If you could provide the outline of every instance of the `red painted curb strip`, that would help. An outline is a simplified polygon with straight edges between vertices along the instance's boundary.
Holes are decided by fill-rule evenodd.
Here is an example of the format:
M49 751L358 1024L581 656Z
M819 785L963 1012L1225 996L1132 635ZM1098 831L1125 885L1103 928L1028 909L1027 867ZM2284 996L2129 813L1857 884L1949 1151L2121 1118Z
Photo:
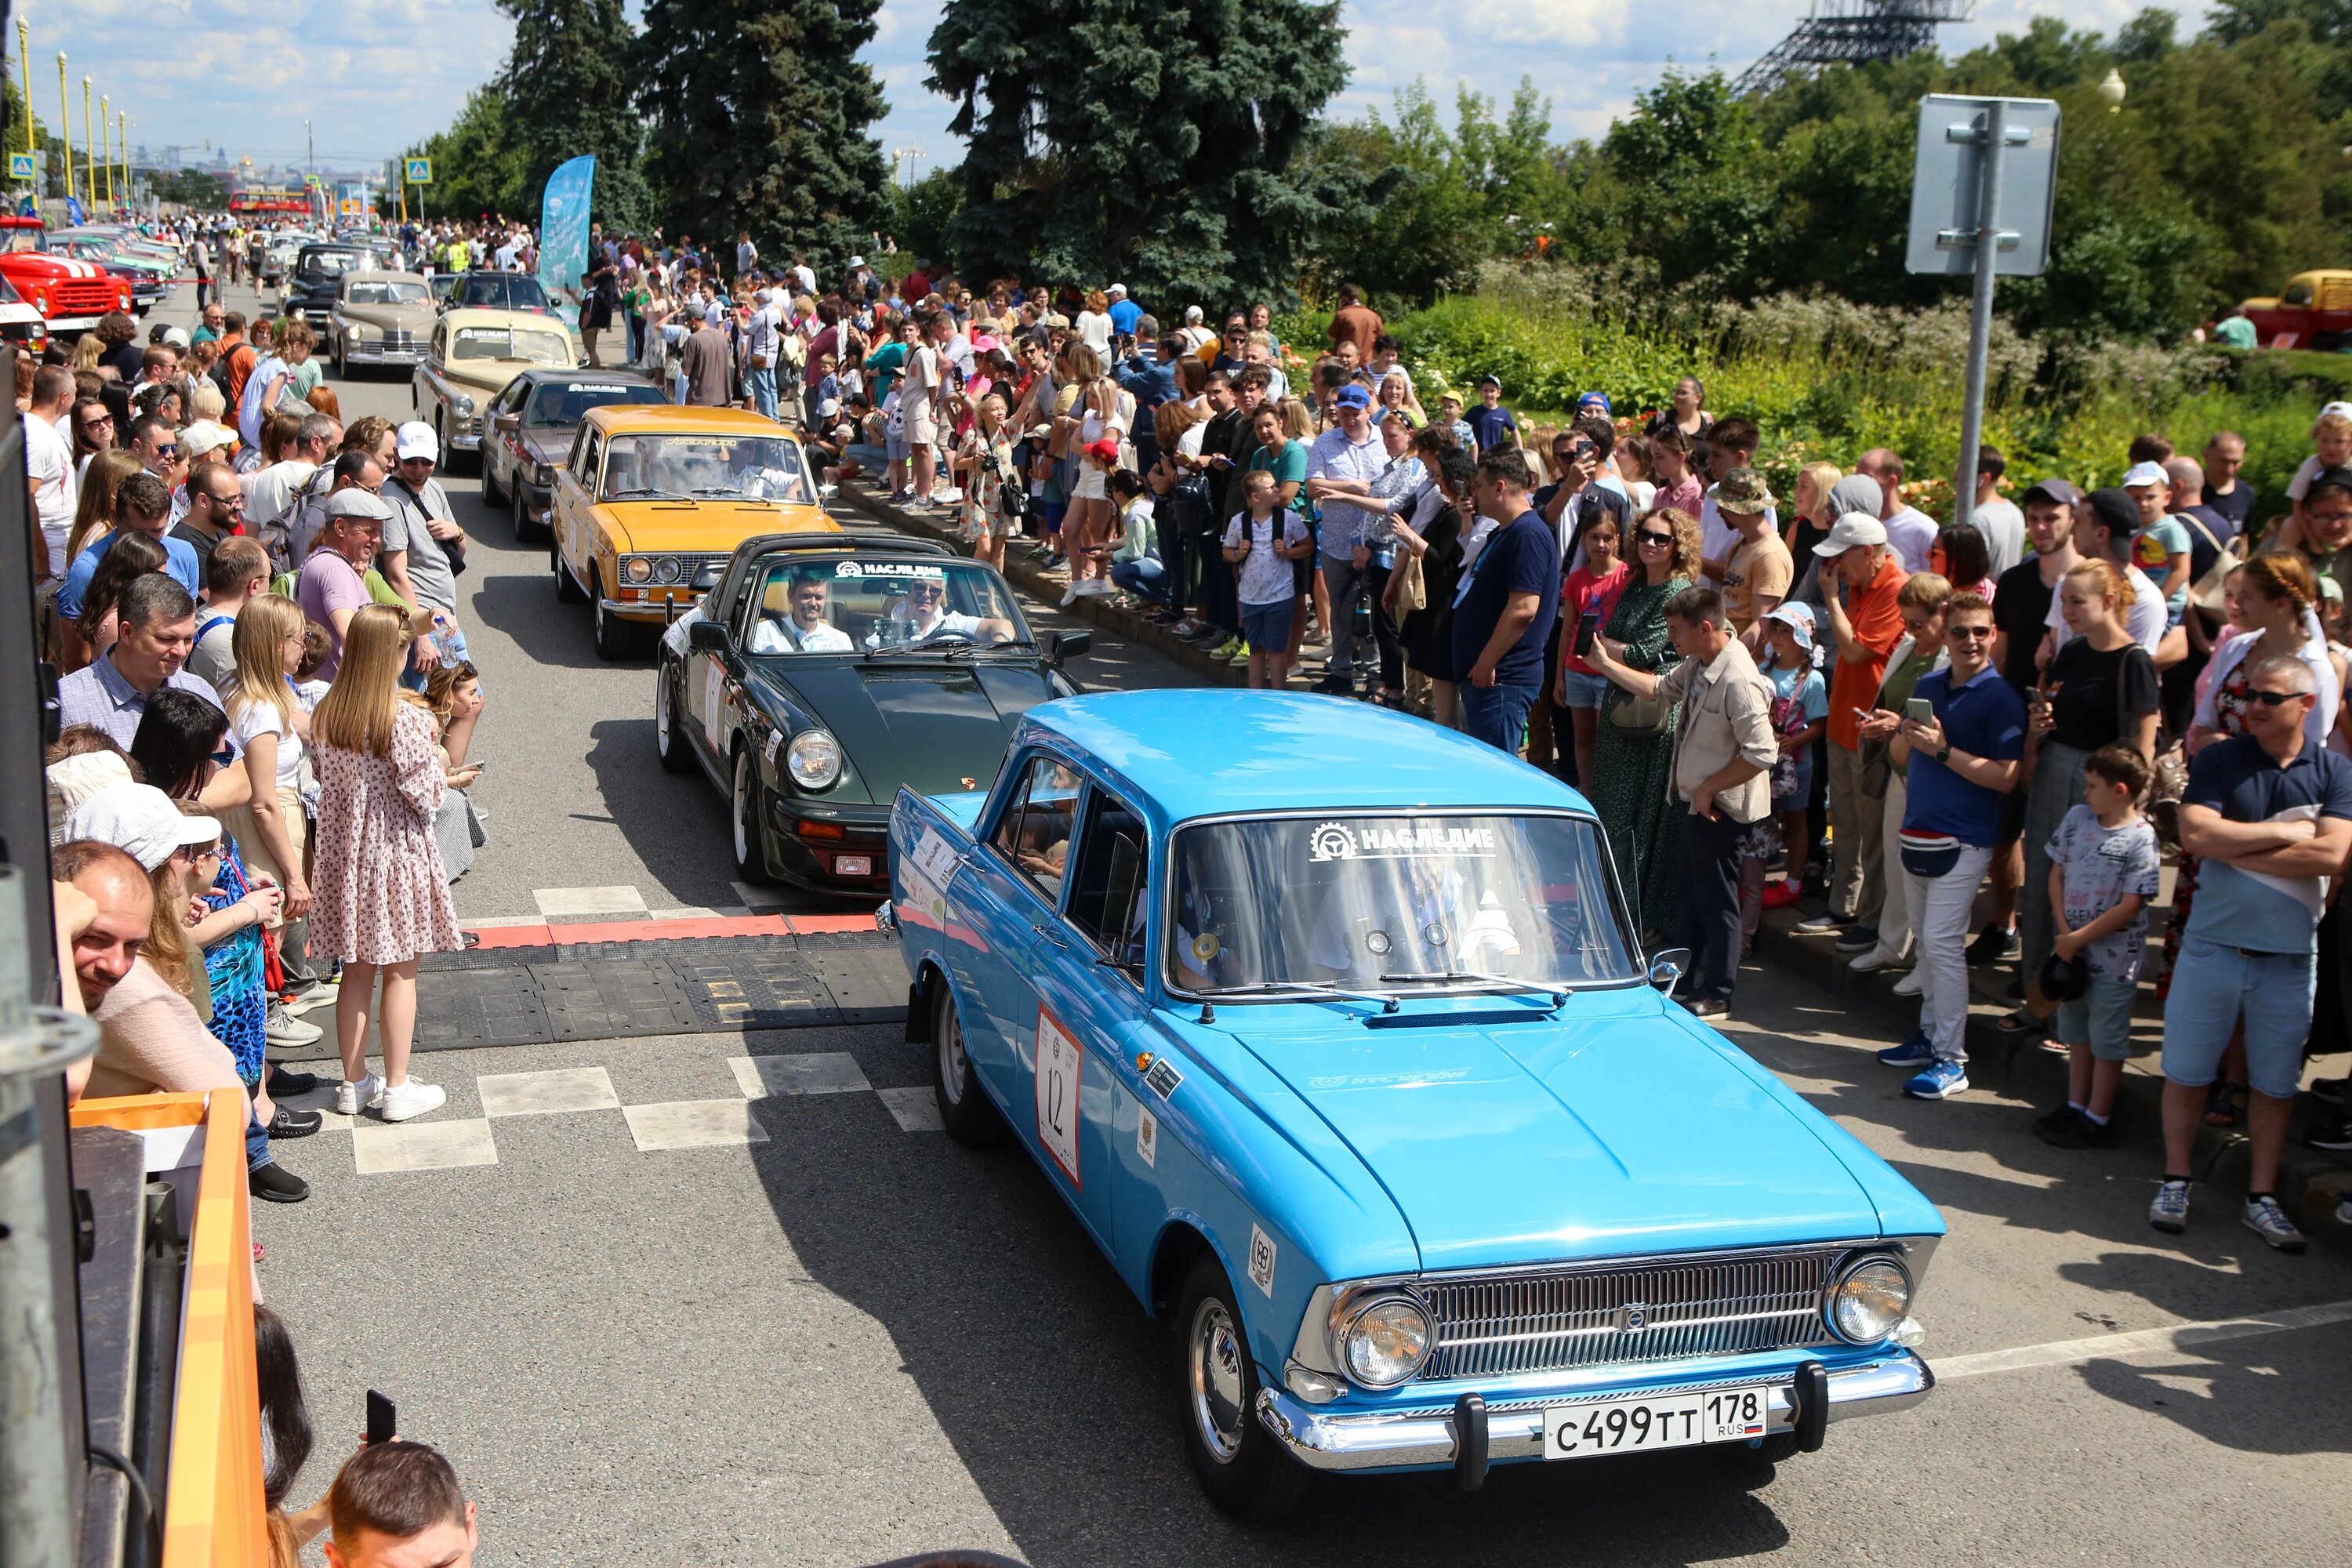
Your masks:
M875 931L873 917L869 915L718 916L698 918L487 927L476 931L478 951L539 946L708 938L765 934L784 935Z

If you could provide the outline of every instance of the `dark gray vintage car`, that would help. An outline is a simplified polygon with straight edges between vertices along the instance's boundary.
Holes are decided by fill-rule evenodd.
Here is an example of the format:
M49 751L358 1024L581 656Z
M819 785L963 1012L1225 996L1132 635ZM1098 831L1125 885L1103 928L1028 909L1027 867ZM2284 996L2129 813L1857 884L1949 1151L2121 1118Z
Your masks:
M1061 665L1088 649L1090 634L1069 630L1035 637L1000 574L939 544L877 529L757 536L738 547L705 601L665 633L657 664L655 731L663 766L679 773L700 769L730 802L735 865L745 881L782 880L814 890L870 896L887 892L887 832L893 803L902 785L925 794L983 788L994 775L1015 722L1034 706L1079 691Z
M635 371L536 368L521 372L491 401L486 416L482 459L483 499L487 505L509 504L518 542L545 540L555 473L562 468L583 419L590 409L612 404L659 405L667 401L662 388Z
M346 272L341 277L325 335L338 378L348 378L354 365L415 366L425 358L436 316L427 280L420 275L403 272Z

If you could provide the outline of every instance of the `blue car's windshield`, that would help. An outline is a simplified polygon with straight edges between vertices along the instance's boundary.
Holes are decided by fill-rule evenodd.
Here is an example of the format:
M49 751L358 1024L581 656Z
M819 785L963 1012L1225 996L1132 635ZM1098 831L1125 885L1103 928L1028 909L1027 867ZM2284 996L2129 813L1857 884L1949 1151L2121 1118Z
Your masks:
M1330 985L1406 994L1446 985L1449 976L1499 976L1537 984L1579 985L1628 981L1639 973L1609 881L1597 829L1587 820L1545 816L1363 814L1224 822L1184 827L1174 835L1170 859L1172 885L1164 947L1170 989L1201 994L1286 985Z

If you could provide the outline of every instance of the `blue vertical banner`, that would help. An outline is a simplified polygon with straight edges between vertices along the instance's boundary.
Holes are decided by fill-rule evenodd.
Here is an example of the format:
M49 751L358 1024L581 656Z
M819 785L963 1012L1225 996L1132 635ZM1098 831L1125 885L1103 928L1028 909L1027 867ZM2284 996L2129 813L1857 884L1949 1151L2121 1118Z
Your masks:
M591 203L595 161L593 155L583 155L559 165L550 175L545 188L539 237L539 279L551 296L572 302L572 308L563 312L569 321L578 321L581 278L588 269L588 241L591 219Z
M79 198L69 195L66 199L67 215L68 226L78 227L82 226L88 221L83 205ZM585 220L583 216L582 229L584 237L585 229Z

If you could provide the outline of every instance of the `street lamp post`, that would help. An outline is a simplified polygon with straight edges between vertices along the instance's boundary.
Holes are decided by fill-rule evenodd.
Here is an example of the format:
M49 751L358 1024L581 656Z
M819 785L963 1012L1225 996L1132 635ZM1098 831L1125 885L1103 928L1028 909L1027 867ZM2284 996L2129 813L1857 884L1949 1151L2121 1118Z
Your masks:
M59 129L59 141L63 159L64 194L70 198L74 184L70 134L69 100L68 90L67 71L68 55L61 49L57 56L59 78L61 116Z
M36 153L30 93L28 26L21 17L16 21L16 30L19 45L19 55L26 114L26 153ZM35 189L37 194L37 176Z
M120 111L119 116L118 147L122 162L122 189L125 205L129 205L132 182L132 173L128 163L128 133L129 119L126 111Z
M86 200L93 210L97 204L97 178L94 160L95 147L91 133L92 97L92 78L87 74L83 78L85 102L84 129L84 167Z
M113 205L112 113L110 106L110 95L100 95L99 128L103 152L105 205L110 212Z

